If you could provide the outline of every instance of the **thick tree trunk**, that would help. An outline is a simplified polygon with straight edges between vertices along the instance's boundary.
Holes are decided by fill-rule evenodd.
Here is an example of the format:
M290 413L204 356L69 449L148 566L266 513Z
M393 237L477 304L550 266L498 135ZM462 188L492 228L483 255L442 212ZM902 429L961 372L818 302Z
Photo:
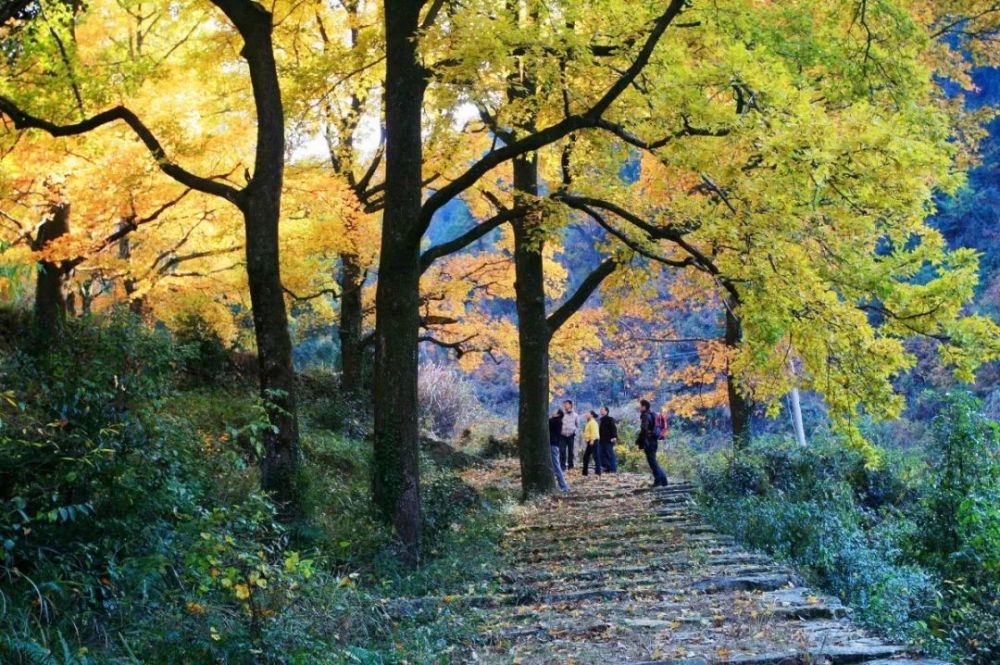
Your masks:
M419 559L420 523L417 375L418 371L419 299L422 173L421 113L425 88L424 72L417 58L417 38L421 2L414 0L388 0L385 4L386 49L385 110L386 131L385 198L376 302L374 401L374 449L373 500L385 519L393 525L405 548L405 555L412 563Z
M727 374L727 388L730 411L733 444L736 449L743 448L749 442L752 411L752 404L744 395L736 384L733 374L730 370ZM738 348L742 338L742 330L740 322L733 312L736 303L731 302L726 306L725 335L725 344L732 349Z
M538 234L539 212L533 212L514 222L515 291L518 320L520 373L518 424L518 450L521 472L523 497L550 492L555 488L548 436L549 366L549 337L545 298L542 241ZM518 205L527 205L538 193L537 157L533 154L513 160L513 181L516 197L530 201L519 200Z
M36 352L43 353L50 349L52 343L59 338L65 321L66 303L63 291L63 271L58 262L39 261L36 285L34 308L34 333L33 348ZM50 242L66 234L69 229L69 203L55 204L50 211L50 216L40 224L32 245L33 251L41 251Z
M362 386L363 364L362 326L363 320L362 290L362 271L355 254L346 253L341 255L340 287L341 291L339 334L341 349L341 388L347 395L358 396Z
M248 63L257 116L257 141L253 176L237 202L244 216L247 270L258 356L260 391L274 429L265 435L261 472L261 488L270 494L277 505L282 519L291 520L301 515L300 489L298 476L300 460L296 407L296 391L291 342L279 265L279 223L284 164L284 127L283 108L271 37L273 17L257 3L215 0L235 24L244 40L244 46L241 53Z
M258 356L258 366L260 389L271 422L276 428L265 435L264 454L261 463L261 488L271 495L284 519L293 520L301 514L298 471L300 459L296 407L296 391L291 341L288 329L284 296L278 265L278 192L264 192L250 200L245 210L247 271Z

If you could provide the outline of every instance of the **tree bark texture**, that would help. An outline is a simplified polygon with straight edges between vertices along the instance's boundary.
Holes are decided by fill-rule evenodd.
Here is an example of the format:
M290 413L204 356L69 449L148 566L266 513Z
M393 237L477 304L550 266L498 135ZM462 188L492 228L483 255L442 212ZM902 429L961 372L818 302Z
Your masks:
M363 352L362 333L363 315L362 292L363 273L356 254L346 253L341 255L340 287L341 293L340 306L339 336L341 348L341 389L346 395L357 396L361 393L363 377Z
M66 303L63 291L63 281L64 273L61 265L57 262L43 260L38 262L33 318L34 336L32 347L37 353L45 353L60 336L65 322L66 310ZM49 216L39 226L31 247L35 252L43 250L48 243L68 233L70 208L69 203L60 203L52 206Z
M425 88L425 73L418 60L416 39L418 31L421 2L413 0L388 0L385 4L386 53L385 102L386 141L385 162L385 198L376 302L374 397L374 419L373 501L385 519L393 526L404 547L404 557L413 563L419 559L421 516L419 485L418 412L417 376L418 372L419 300L422 175L421 115Z
M549 346L550 338L546 310L543 261L543 240L539 235L540 211L533 211L514 222L514 248L516 305L518 318L520 378L519 382L518 451L521 472L522 492L524 497L551 492L555 487L548 435L549 371ZM533 153L513 160L513 181L516 197L529 200L517 201L517 205L528 204L538 193L537 157Z

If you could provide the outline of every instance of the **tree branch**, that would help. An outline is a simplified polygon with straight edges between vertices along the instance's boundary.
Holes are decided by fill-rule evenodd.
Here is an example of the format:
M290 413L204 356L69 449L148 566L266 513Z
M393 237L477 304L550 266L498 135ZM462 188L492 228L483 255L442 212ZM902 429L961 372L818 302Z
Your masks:
M324 295L330 295L335 298L339 298L341 294L334 288L327 288L321 289L314 293L306 295L298 295L286 286L282 285L282 288L284 292L295 300L301 302L309 301L320 297Z
M422 235L428 227L435 212L448 202L473 185L478 179L497 166L511 159L546 146L577 130L596 127L604 114L611 105L632 83L648 62L658 42L674 18L682 12L687 0L670 0L665 12L656 19L646 40L632 63L600 98L583 114L567 116L557 123L490 152L471 166L462 174L430 195L422 206L417 232Z
M684 117L684 128L653 141L647 141L638 137L631 133L621 125L601 119L597 124L598 128L606 130L632 146L651 152L667 145L677 139L690 136L717 137L723 137L730 134L730 130L726 128L712 130L692 127Z
M574 207L596 207L610 212L646 232L651 238L667 240L682 248L694 261L693 265L712 276L716 283L733 297L738 299L738 293L733 281L725 277L709 256L695 247L684 238L684 234L674 228L668 228L657 226L615 203L591 197L572 196L561 192L555 192L552 197Z
M423 252L420 258L420 265L421 273L425 272L435 260L463 249L505 223L523 216L527 211L523 208L504 209L492 217L478 224L469 230L451 240L436 245Z
M648 259L677 268L682 268L696 265L694 258L689 256L682 260L671 259L652 252L639 245L613 226L600 213L585 205L566 204L585 213L600 226L634 252Z
M80 135L117 121L124 121L147 148L161 170L167 175L191 189L221 197L237 205L240 205L241 191L226 184L194 174L168 159L162 146L156 137L132 111L123 106L117 106L76 123L61 125L33 116L20 108L9 98L0 96L0 112L10 117L16 129L40 129L55 137L63 137Z
M549 337L553 336L558 330L586 301L590 296L600 285L619 265L615 258L606 259L586 277L573 294L562 303L552 314L547 317L547 327Z

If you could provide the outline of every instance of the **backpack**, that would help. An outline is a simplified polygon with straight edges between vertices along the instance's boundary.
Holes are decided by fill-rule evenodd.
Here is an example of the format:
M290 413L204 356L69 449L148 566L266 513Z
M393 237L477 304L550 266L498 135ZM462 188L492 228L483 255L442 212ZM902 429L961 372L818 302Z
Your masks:
M657 441L661 441L667 439L668 427L666 415L661 412L657 412L654 417L654 433Z

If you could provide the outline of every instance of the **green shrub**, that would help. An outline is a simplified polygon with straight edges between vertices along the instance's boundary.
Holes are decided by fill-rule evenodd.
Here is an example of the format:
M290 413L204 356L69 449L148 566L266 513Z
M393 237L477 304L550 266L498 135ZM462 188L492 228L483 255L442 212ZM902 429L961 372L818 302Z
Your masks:
M982 404L966 393L955 393L948 398L943 409L933 420L933 430L921 524L927 537L922 546L923 557L934 566L952 575L961 577L984 575L1000 581L1000 443L1000 426L978 414Z
M926 565L939 573L945 580L929 620L933 640L940 643L958 645L972 662L997 662L1000 658L1000 533L1000 426L981 415L982 404L970 395L960 392L947 395L941 410L933 421L924 495L917 512L922 535L914 552Z
M366 438L370 434L371 412L371 402L365 398L364 394L356 396L346 394L342 391L338 378L331 371L314 369L300 374L300 400L302 404L302 412L315 427L340 433L358 439Z
M978 414L978 402L965 395L951 396L934 421L934 440L925 460L900 451L886 451L886 464L872 470L859 455L833 441L817 440L805 448L778 438L759 439L739 452L724 451L701 456L697 469L701 503L710 521L749 545L796 564L817 584L845 599L863 622L896 639L916 639L941 654L963 662L979 664L998 662L997 611L1000 606L1000 582L996 566L1000 543L998 523L997 428Z
M318 610L299 599L306 589L329 584L307 558L289 549L287 533L275 523L272 506L253 491L256 473L233 447L219 446L197 431L189 410L177 416L167 407L175 368L185 356L164 332L145 328L127 312L115 312L104 318L70 322L59 348L38 359L16 354L1 357L6 387L0 413L0 575L4 582L0 592L0 662L88 663L88 652L104 654L99 662L137 652L153 662L293 662L286 655L310 651L303 631L280 632L290 613L302 616Z
M183 367L185 373L192 382L199 385L216 385L230 375L231 366L228 351L221 337L215 329L206 319L196 312L189 312L178 318L174 325L173 332L177 344L188 351Z
M407 595L487 592L508 505L505 497L483 496L426 457L422 462L425 558L417 568L401 564L391 531L376 516L370 497L371 448L349 435L316 426L307 415L301 423L308 522L289 527L276 522L273 505L259 493L254 440L264 420L256 393L246 385L192 387L182 370L192 348L146 326L125 311L69 323L60 347L38 358L0 351L0 596L0 663L90 664L122 662L316 664L354 662L401 662L450 652L459 637L473 634L475 622L455 611L394 623L380 609L380 598ZM313 382L305 393L312 406L331 396ZM367 428L367 416L361 411L357 421Z

